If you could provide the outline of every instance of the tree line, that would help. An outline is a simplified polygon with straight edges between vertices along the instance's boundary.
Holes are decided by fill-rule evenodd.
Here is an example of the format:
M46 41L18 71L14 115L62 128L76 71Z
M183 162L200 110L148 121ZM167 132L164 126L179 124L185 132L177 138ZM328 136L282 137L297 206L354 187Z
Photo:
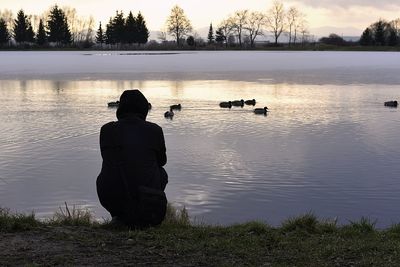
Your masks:
M383 19L379 19L379 20L373 23L364 30L358 42L349 42L345 40L340 36L338 34L332 33L327 37L324 37L318 40L320 43L337 46L359 45L362 46L400 46L400 19L396 19L389 22Z
M275 0L269 10L265 13L257 11L243 10L236 11L227 18L220 22L215 32L211 22L207 37L207 43L229 46L237 45L242 48L244 46L255 47L255 41L258 36L265 35L266 32L272 32L275 45L278 45L278 41L282 34L287 35L289 46L299 41L305 41L309 34L307 27L306 15L293 6L286 10L282 2ZM189 46L204 42L201 37L196 36L196 33L190 34L193 30L190 21L186 16L182 8L178 6L174 6L166 22L166 29L161 31L159 35L159 39L164 42L167 40L167 33L173 37L177 45L181 45L186 37L186 41Z
M139 11L135 17L131 11L125 18L123 11L117 11L114 17L110 18L104 29L101 21L96 32L93 17L86 18L78 16L74 8L67 7L59 8L56 4L41 16L26 15L22 9L18 11L15 20L10 10L0 11L0 47L17 45L24 47L29 46L50 47L55 46L60 47L73 46L90 48L94 45L103 48L127 48L148 43L150 34L143 16ZM275 0L266 12L253 11L246 9L237 11L225 18L215 28L211 22L206 39L194 32L190 21L182 8L177 5L173 7L166 19L165 26L157 35L162 44L179 47L187 46L192 47L225 47L254 48L258 37L268 36L261 41L268 44L271 38L274 46L278 46L280 38L285 35L285 44L289 46L310 41L312 37L309 32L305 14L293 6L288 8L279 0ZM381 19L366 28L362 34L358 42L347 42L340 36L333 33L326 37L319 39L319 43L340 46L346 45L379 46L395 46L400 45L400 18L389 22ZM168 40L168 36L172 36L173 42ZM149 46L158 42L152 41Z
M119 44L144 44L148 42L149 35L149 31L146 25L146 23L140 11L137 16L133 16L132 12L129 12L128 16L125 19L122 11L118 12L118 10L114 18L110 18L109 22L104 33L101 23L100 24L96 36L96 42L102 46L104 43L112 45Z
M93 17L87 18L78 17L75 9L67 7L61 8L55 5L41 17L26 15L23 9L19 10L15 19L13 17L11 11L7 10L0 12L0 47L11 46L15 45L25 47L31 46L46 47L54 46L58 47L77 46L90 47L97 43L101 45L104 43L112 45L117 44L134 43L143 44L148 41L149 32L144 18L140 12L135 18L131 11L125 19L122 12L117 12L115 17L111 18L103 33L101 22L96 34L93 29L94 23ZM32 22L37 21L37 26Z
M87 47L96 44L101 47L105 45L110 48L136 44L140 45L148 43L149 33L145 20L140 12L135 16L130 12L125 18L122 11L117 11L115 16L110 18L105 27L100 23L96 33L93 29L94 25L94 18L84 19L78 17L74 8L60 8L56 5L43 16L38 19L38 16L27 16L23 10L19 11L16 19L12 19L11 11L0 13L0 45L10 45L65 46L70 46L76 44L83 44ZM198 34L194 32L190 21L186 16L182 8L178 6L173 7L165 23L166 27L159 34L159 40L163 43L167 42L167 35L171 36L178 47L185 45L194 46L199 43L203 43L224 46L254 47L256 38L263 35L268 31L273 33L276 46L278 44L278 40L282 34L288 35L289 45L294 44L300 39L304 40L307 33L307 23L304 14L294 7L286 10L281 2L276 0L267 12L244 10L237 11L219 23L215 32L211 23L206 43Z
M365 29L361 36L359 43L364 46L395 46L400 45L400 19L398 19L388 22L386 20L380 19Z

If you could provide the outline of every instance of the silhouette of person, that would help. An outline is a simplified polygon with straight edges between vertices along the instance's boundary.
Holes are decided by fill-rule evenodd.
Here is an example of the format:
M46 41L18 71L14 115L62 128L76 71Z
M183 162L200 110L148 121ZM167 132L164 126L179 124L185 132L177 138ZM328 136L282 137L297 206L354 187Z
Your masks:
M131 202L137 201L136 194L139 186L143 186L164 191L165 187L168 182L168 175L163 167L167 162L165 142L162 128L156 124L146 121L146 117L148 113L149 105L147 100L143 94L138 90L127 90L122 93L116 114L118 121L114 122L110 122L102 126L100 133L100 146L102 159L103 159L101 171L96 182L98 196L101 204L112 216L112 222L121 223L128 225L136 224L141 225L141 218L135 218L133 223L131 218L127 218L128 209L136 204ZM162 214L162 220L166 214Z

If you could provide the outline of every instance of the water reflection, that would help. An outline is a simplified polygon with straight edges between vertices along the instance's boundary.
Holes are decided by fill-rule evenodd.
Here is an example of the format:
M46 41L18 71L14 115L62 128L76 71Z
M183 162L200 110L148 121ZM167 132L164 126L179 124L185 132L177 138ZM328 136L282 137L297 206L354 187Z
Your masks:
M115 119L115 109L107 108L107 102L117 99L123 90L130 88L140 88L153 105L148 118L162 126L166 137L168 156L167 170L171 178L167 191L170 201L186 206L191 213L208 222L229 223L258 219L276 224L288 217L311 210L323 217L338 217L343 222L365 216L377 217L379 225L387 225L394 221L400 221L396 208L400 183L397 179L400 141L397 137L400 123L398 110L385 108L382 103L388 99L395 99L400 86L367 85L363 84L341 85L274 84L267 80L256 81L208 80L130 80L110 81L0 80L0 118L2 122L0 134L0 204L21 211L35 210L39 215L49 215L66 201L72 204L81 204L92 208L98 217L105 217L106 213L98 203L94 185L101 161L98 146L98 132L102 124ZM252 113L253 105L222 110L218 105L221 100L257 99L257 107L268 106L271 110L268 116L257 116ZM176 113L174 120L167 120L162 116L170 104L182 103L182 110Z

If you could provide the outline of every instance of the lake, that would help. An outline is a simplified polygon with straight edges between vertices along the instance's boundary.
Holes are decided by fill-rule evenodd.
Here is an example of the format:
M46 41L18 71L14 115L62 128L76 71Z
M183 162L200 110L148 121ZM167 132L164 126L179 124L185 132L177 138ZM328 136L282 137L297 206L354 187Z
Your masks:
M98 201L94 183L102 165L98 143L100 126L115 119L115 109L107 108L107 102L116 100L125 89L139 88L153 105L147 119L163 127L167 146L169 183L166 191L169 201L180 207L185 205L191 215L198 221L215 224L228 224L257 220L276 225L290 217L311 212L322 218L337 218L342 223L360 219L363 215L377 221L378 226L385 227L399 221L400 185L400 118L398 109L383 106L384 101L400 99L400 53L380 52L174 52L79 51L75 52L0 52L0 206L20 212L35 211L38 217L50 217L64 202L90 208L98 219L109 217ZM257 99L256 106L235 107L231 109L221 109L218 104L222 100ZM171 121L162 117L170 104L182 103L182 109ZM253 108L266 106L271 110L267 116L253 114Z

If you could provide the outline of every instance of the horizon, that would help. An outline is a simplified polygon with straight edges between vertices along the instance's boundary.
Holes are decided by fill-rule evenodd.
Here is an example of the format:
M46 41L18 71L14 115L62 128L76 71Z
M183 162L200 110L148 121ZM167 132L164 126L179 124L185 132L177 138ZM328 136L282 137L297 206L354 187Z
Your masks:
M116 10L122 10L125 16L131 11L135 15L140 11L144 17L149 30L153 32L160 31L163 27L172 7L177 5L183 8L187 17L191 21L194 31L208 27L212 22L214 29L224 19L237 10L245 9L266 12L273 2L272 0L250 0L245 2L236 0L220 0L216 3L206 0L200 2L195 0L178 0L172 1L168 0L162 2L138 0L134 5L125 0L116 0L112 2L97 2L90 0L83 2L76 0L61 0L57 1L43 0L39 3L31 0L2 0L0 11L12 10L14 16L22 8L27 15L40 15L56 4L61 7L67 6L76 9L78 16L93 16L96 29L100 23L106 25L110 17L114 17ZM389 21L400 17L396 11L400 9L400 0L392 1L380 1L382 2L353 0L346 1L342 0L335 3L327 1L304 0L296 1L282 1L286 9L292 6L296 7L305 14L311 34L319 36L331 33L328 29L333 29L340 32L334 32L344 36L355 36L361 35L362 31L371 24L381 18ZM93 4L96 4L96 11L93 11ZM156 3L157 9L152 8Z

